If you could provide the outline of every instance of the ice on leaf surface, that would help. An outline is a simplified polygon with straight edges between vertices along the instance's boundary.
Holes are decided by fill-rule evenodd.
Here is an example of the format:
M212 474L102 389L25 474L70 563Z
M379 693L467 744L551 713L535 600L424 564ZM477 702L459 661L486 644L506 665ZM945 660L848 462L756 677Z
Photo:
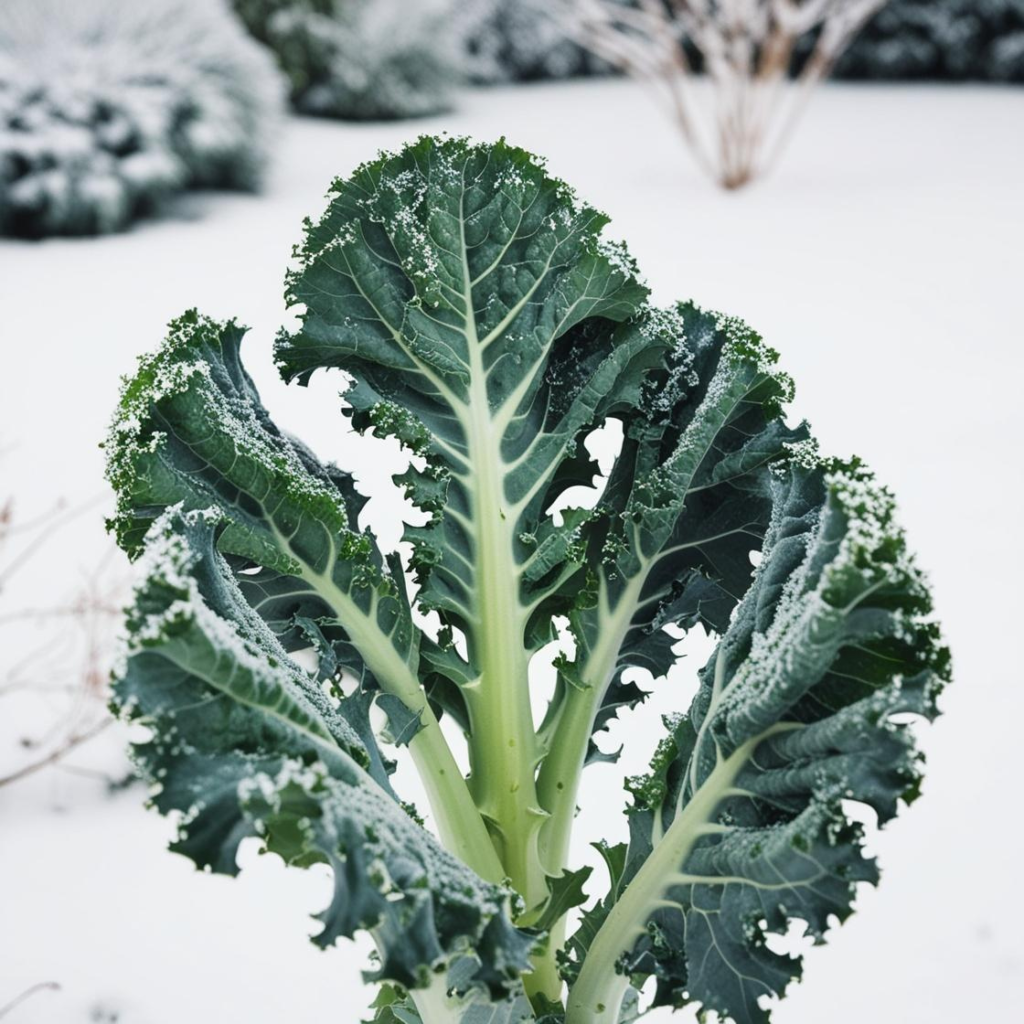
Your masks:
M126 383L108 442L109 474L119 499L111 525L124 549L145 561L116 690L123 708L153 731L136 752L162 811L184 814L180 851L217 870L234 871L237 842L251 834L293 864L329 863L337 881L319 942L367 928L380 949L378 1024L624 1024L640 1015L639 987L656 978L655 1005L697 1004L742 1024L766 1022L765 999L783 993L802 965L765 941L799 920L815 940L850 913L857 884L878 878L846 800L869 805L884 823L919 793L921 763L906 717L930 718L949 669L924 578L909 554L891 496L859 462L822 458L804 425L783 418L794 388L772 348L742 321L686 304L654 309L626 250L601 238L606 221L529 154L508 144L425 138L335 181L324 217L308 224L285 287L302 325L279 336L275 355L284 378L304 383L316 372L341 369L346 412L356 430L397 437L416 458L397 482L428 519L405 530L413 552L408 568L358 523L363 501L350 476L274 426L241 362L242 327L187 312ZM699 625L719 638L690 709L670 718L647 775L627 780L629 844L601 847L611 883L568 937L568 912L587 903L595 882L569 851L581 773L593 762L615 760L593 737L644 697L630 670L647 669L657 682L676 661L675 636ZM616 420L623 443L592 507L549 511L561 496L599 476L585 438ZM532 717L529 663L555 636L557 619L573 641L553 664L558 681L539 727ZM438 837L426 831L390 787L391 757L408 754L421 773ZM466 736L470 773L464 778L437 720L449 714ZM372 704L384 711L393 745L382 744L370 726ZM421 631L415 609L437 614L440 631ZM291 655L314 648L316 666L303 670Z

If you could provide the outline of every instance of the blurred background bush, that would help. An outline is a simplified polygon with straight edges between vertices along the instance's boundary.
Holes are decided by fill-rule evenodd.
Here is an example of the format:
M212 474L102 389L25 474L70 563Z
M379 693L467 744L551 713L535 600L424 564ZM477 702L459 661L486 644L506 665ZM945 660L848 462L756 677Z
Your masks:
M476 0L476 6L486 12L482 18L478 15L468 39L479 62L472 76L474 80L482 83L542 81L606 73L612 70L610 66L580 44L571 31L571 23L560 17L560 0Z
M709 118L731 120L736 109L706 53L739 53L709 39L707 28L740 16L747 66L730 66L725 77L766 85L786 71L812 79L831 73L846 78L1024 81L1024 0L889 0L851 0L789 5L777 0L698 4L683 0L324 0L6 0L0 6L0 234L31 236L110 233L159 208L169 196L194 188L258 189L268 160L282 92L281 69L293 109L301 113L360 121L426 116L451 108L459 85L526 82L625 71L678 91L677 74L708 70L720 110ZM757 125L736 130L712 124L703 142L681 122L688 140L710 173L731 186L750 180L760 169L748 150L752 133L769 134ZM768 26L791 9L816 15L786 22L802 26L796 36L782 40ZM813 76L805 73L838 23L848 30ZM735 150L727 161L700 155L719 144ZM594 12L614 23L615 32L593 32Z
M474 5L455 0L421 0L413 5L403 0L234 0L234 8L254 37L271 48L289 80L291 100L295 109L304 113L358 120L370 120L420 116L448 108L453 88L467 79L470 65L467 38L473 24Z
M281 100L281 84L268 53L249 39L220 3L196 0L6 0L0 7L0 233L34 237L52 234L100 234L124 228L135 217L153 211L168 195L186 188L208 187L252 189L260 185Z
M838 63L835 74L839 77L884 80L919 79L1024 82L1024 0L889 0L857 36Z

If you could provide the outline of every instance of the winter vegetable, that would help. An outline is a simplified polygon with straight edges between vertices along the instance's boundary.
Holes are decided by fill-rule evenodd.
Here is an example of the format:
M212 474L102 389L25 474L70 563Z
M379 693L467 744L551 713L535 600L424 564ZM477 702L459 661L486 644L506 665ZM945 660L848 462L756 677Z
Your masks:
M462 18L463 0L418 0L414 5L402 0L233 0L235 8L253 35L273 49L290 81L293 105L304 113L351 119L382 119L410 117L434 113L449 107L451 88L463 80L469 61L463 40L471 25Z
M111 528L141 569L115 694L124 715L151 730L134 751L162 812L181 816L178 850L211 870L235 873L238 843L251 836L293 865L330 864L335 888L317 943L368 929L380 950L377 1022L617 1024L639 1014L637 987L656 978L655 1005L696 1004L744 1024L767 1021L763 997L782 993L801 965L765 943L797 919L815 940L850 913L857 883L878 877L846 801L869 805L883 822L918 794L921 766L905 716L930 718L948 669L923 579L894 520L892 498L861 465L818 457L805 427L782 419L792 388L770 348L743 323L690 305L653 309L625 250L600 239L605 220L521 149L426 138L337 182L322 220L309 224L286 288L303 326L279 338L276 357L284 378L304 384L319 370L342 370L348 413L356 430L399 438L413 461L398 482L430 522L407 530L411 561L381 550L364 522L353 478L274 426L239 358L244 328L187 312L126 384L107 445L118 506ZM660 678L675 661L672 627L702 626L720 637L687 712L669 719L645 777L629 779L629 844L600 847L611 881L598 887L569 849L581 776L588 764L615 759L594 742L611 720L643 699L634 670ZM550 509L567 490L598 475L584 440L611 420L622 424L623 444L592 508ZM428 794L436 839L390 786L392 748L412 756ZM556 658L557 688L538 727L531 712L531 659L561 632L571 650ZM465 735L470 771L465 778L437 720L449 714Z
M166 196L194 187L256 188L261 180L281 100L281 84L269 58L237 26L220 3L190 0L8 0L0 8L0 233L31 236L104 233L124 229L134 218L153 211Z

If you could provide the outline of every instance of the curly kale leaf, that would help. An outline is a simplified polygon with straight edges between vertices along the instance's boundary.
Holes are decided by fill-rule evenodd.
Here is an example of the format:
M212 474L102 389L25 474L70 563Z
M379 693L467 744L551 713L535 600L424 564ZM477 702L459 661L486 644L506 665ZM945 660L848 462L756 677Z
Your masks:
M374 538L355 526L361 500L346 473L322 464L301 444L283 435L271 422L237 356L243 329L189 314L174 323L167 343L128 381L111 433L109 475L119 495L112 525L123 547L146 560L138 605L128 624L131 644L170 639L164 624L179 615L190 625L170 647L184 674L201 658L211 666L187 685L150 651L129 661L129 674L117 686L123 700L149 714L158 707L150 756L177 750L175 766L142 764L165 787L156 804L164 811L216 808L192 823L179 849L217 870L233 871L236 841L263 821L268 845L294 864L324 859L335 868L336 898L325 918L324 942L368 926L382 947L382 973L409 986L425 984L424 971L468 943L481 955L480 982L501 987L525 967L531 942L510 926L509 893L493 885L503 877L476 811L448 846L465 861L483 848L477 874L442 850L397 804L387 779L390 763L378 747L369 724L369 704L376 700L388 715L393 739L412 744L458 796L465 788L446 747L438 746L437 725L416 677L417 642L399 565L378 552ZM199 555L180 555L174 595L159 586L160 574L175 567L149 557L176 528ZM278 702L291 709L290 691L301 691L296 713L309 732L301 743L280 727ZM359 679L358 693L332 704L322 691L342 667ZM362 775L336 778L337 752L320 748L339 737ZM311 647L319 653L319 668L308 678L289 658L290 652ZM475 926L445 903L460 892L468 907L482 898ZM172 739L187 723L203 730L205 747L189 736L180 746ZM250 707L251 690L268 694L258 716ZM238 630L257 651L246 661L235 634ZM193 720L192 704L223 714ZM197 517L217 522L212 527L199 539ZM157 596L166 600L152 615L143 614ZM268 677L251 658L277 669ZM409 900L388 894L409 889ZM182 525L169 527L171 509ZM188 577L202 572L203 586Z
M568 1021L607 1019L585 1015L608 1003L608 972L617 970L616 992L650 975L657 979L656 1006L694 1002L742 1024L760 1024L770 1019L762 997L780 995L800 971L800 959L771 949L765 936L786 933L790 920L802 920L806 933L821 942L831 920L843 921L851 912L857 882L877 882L876 862L863 853L862 827L843 804L849 799L869 806L883 825L919 793L921 759L903 715L934 717L936 697L949 673L948 651L940 645L927 589L894 522L892 497L859 466L821 463L805 448L790 467L775 473L773 517L758 572L702 676L690 713L670 721L649 775L628 781L633 796L628 847L612 851L613 889L586 917L571 944L564 968L572 981Z
M584 527L588 574L568 616L576 647L574 659L561 661L557 688L542 730L552 748L539 773L540 796L551 813L541 834L542 852L554 864L564 858L575 809L580 763L616 757L602 753L592 739L620 710L642 700L646 693L624 673L642 668L658 679L675 663L674 639L665 626L688 629L698 624L721 633L752 578L751 553L759 549L772 516L771 466L788 458L791 448L807 439L807 426L788 427L781 412L793 389L790 380L776 368L777 354L742 322L683 303L671 311L650 311L623 329L625 335L641 334L654 358L633 405L619 412L625 438L598 506Z
M740 321L687 304L654 310L625 250L600 238L606 220L519 148L427 137L334 183L325 216L308 224L286 287L302 326L279 337L275 355L284 378L305 383L321 368L345 373L345 410L356 430L396 437L413 458L398 482L428 520L405 531L413 554L407 567L358 524L364 501L350 477L274 426L238 356L244 329L187 313L126 385L111 433L109 474L119 498L112 526L123 548L145 561L117 695L153 732L137 753L162 810L185 814L179 849L213 869L233 872L238 841L252 834L291 864L330 864L336 889L319 941L367 928L380 947L380 977L392 983L376 1010L381 1024L453 1019L463 1024L621 1024L640 1015L639 986L655 977L657 1005L697 1004L744 1024L764 1024L765 1003L799 974L800 960L777 952L767 938L801 919L814 939L850 912L856 884L877 878L846 800L870 805L883 823L918 792L919 760L904 715L930 716L949 661L930 616L929 593L894 522L892 498L860 467L819 460L804 425L784 422L792 385L764 340ZM589 762L615 759L593 740L613 717L644 698L636 672L662 677L674 663L677 632L699 626L721 639L688 714L671 719L649 776L631 780L630 843L602 849L613 884L566 945L567 916L584 902L588 869L572 865L570 844L581 774ZM440 845L397 799L379 737L409 751L427 791ZM529 672L535 655L559 634L573 653L557 657L555 693L537 727ZM622 443L605 478L587 447L595 430L621 426ZM457 762L438 723L442 711L466 734L469 776ZM591 488L590 508L564 507L578 486ZM436 614L440 628L421 629L416 613ZM388 718L375 736L371 711Z
M509 891L483 881L442 847L398 804L361 707L327 697L321 685L295 662L245 598L225 557L216 551L216 536L228 528L221 512L183 512L178 505L158 518L147 533L141 581L128 614L129 646L114 686L116 702L129 719L147 726L152 736L132 748L140 770L157 787L153 802L160 812L181 814L179 835L172 847L203 868L234 875L239 842L251 835L291 865L329 864L335 888L331 903L319 916L323 926L315 941L323 947L362 928L372 932L381 956L377 977L412 987L426 986L436 972L468 948L476 951L474 970L462 979L466 987L482 987L501 998L526 966L532 940L509 924Z
M344 667L368 690L382 689L404 700L410 712L419 714L424 703L416 679L417 638L400 568L380 553L371 534L358 528L357 518L364 500L355 490L349 474L321 463L302 443L281 433L267 414L238 354L245 331L233 322L218 323L191 311L173 323L167 340L155 354L143 358L134 377L126 384L108 441L108 475L117 493L117 512L110 525L122 547L133 557L141 553L151 521L172 504L191 512L215 507L224 515L217 549L229 558L240 589L287 650L315 647L324 678Z
M549 899L547 876L535 849L546 812L535 793L535 763L542 754L533 731L527 683L529 658L552 636L552 615L569 610L585 570L584 513L576 512L556 523L546 511L567 486L592 481L597 467L580 452L585 434L639 402L646 372L659 361L669 341L625 323L644 311L645 292L627 255L598 237L608 218L584 204L527 153L501 142L491 146L425 138L400 153L371 162L334 186L329 208L319 222L308 226L288 295L303 307L301 331L281 337L276 354L284 376L304 382L319 368L341 368L353 381L345 395L356 427L396 436L426 462L401 478L412 500L432 515L427 526L407 529L419 584L418 605L439 614L447 632L457 629L466 639L465 657L449 644L423 644L424 674L435 702L469 727L470 786L514 883L532 909Z

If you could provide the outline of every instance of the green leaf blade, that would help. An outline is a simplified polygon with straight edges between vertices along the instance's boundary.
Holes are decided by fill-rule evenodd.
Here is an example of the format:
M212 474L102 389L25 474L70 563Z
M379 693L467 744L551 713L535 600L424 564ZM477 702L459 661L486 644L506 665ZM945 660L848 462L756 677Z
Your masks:
M264 622L247 605L214 541L218 514L170 511L155 522L146 540L146 573L129 617L130 639L124 664L115 683L115 696L126 716L150 728L153 738L134 747L139 770L159 789L153 801L161 812L181 815L181 833L174 847L203 867L235 874L237 848L242 839L257 835L266 849L299 868L322 862L333 868L334 894L316 941L323 946L363 928L373 933L381 953L380 977L412 988L427 985L432 975L473 947L482 957L469 983L502 998L527 965L532 940L510 924L510 892L482 880L444 849L399 805L387 781L373 769L383 761L366 748L373 736L345 719L346 703L331 704L318 683L295 664Z
M652 974L658 981L655 1005L699 1004L741 1024L764 1024L770 1019L762 998L781 995L800 971L800 959L772 951L765 940L768 933L785 933L793 918L803 922L805 933L820 942L832 920L842 921L852 912L857 883L878 881L876 864L863 853L863 828L845 811L844 800L871 806L882 825L919 792L920 759L904 715L933 719L936 698L949 674L949 659L933 623L927 585L907 552L902 532L895 523L892 498L857 464L822 463L803 448L790 468L775 470L775 509L758 573L707 667L689 715L672 720L649 775L632 781L631 839L622 876L612 894L585 918L567 973L575 979L568 1021L573 1024L601 987L597 971L610 960L633 980Z

